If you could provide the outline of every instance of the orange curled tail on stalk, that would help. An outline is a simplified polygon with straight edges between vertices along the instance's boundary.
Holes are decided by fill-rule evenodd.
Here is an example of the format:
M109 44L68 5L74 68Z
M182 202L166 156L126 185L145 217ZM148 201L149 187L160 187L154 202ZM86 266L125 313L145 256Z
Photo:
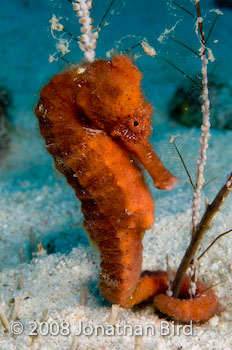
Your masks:
M39 121L40 130L46 141L47 149L54 158L56 166L66 177L68 182L74 189L82 204L82 211L84 215L84 226L90 239L99 249L101 258L100 290L104 297L113 303L119 304L124 307L128 307L160 293L164 293L167 287L167 274L163 272L141 274L142 258L142 240L145 230L150 228L154 221L154 203L149 190L143 178L141 169L136 162L141 163L151 176L156 187L167 190L174 188L178 181L164 166L156 154L148 139L151 132L151 121L152 107L144 99L140 85L142 76L139 70L127 56L119 55L108 61L102 59L72 67L60 74L55 75L47 85L41 90L40 99L35 111Z

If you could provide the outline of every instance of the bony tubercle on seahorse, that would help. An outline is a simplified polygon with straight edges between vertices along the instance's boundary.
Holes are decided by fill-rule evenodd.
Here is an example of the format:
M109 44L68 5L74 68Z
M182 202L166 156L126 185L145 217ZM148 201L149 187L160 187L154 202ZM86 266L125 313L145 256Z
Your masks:
M164 166L156 154L148 139L151 132L151 122L152 106L145 101L140 87L142 75L131 59L123 55L116 55L110 60L99 59L91 63L85 63L71 67L60 74L55 75L41 91L39 101L35 111L39 120L40 130L46 142L47 148L54 158L56 166L66 177L68 182L74 189L82 204L82 211L84 215L84 226L91 241L95 243L100 251L101 267L99 287L102 295L110 302L125 307L129 307L155 296L164 295L167 289L168 277L166 271L145 272L141 273L142 259L142 240L145 230L152 227L154 220L154 201L144 180L139 163L143 165L152 178L155 186L160 189L172 190L179 181ZM161 298L163 313L170 306L171 298L166 301ZM187 316L182 313L181 318L187 322L190 318L198 322L190 312ZM206 317L207 320L215 312L210 309ZM210 290L215 305L214 293ZM182 289L186 290L186 281ZM173 317L178 318L175 313Z

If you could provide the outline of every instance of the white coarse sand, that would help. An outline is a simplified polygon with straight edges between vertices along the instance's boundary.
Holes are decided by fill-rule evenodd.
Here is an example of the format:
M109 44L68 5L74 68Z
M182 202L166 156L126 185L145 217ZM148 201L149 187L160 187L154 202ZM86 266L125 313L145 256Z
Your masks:
M135 349L135 344L142 343L142 349L188 349L192 350L219 349L231 349L232 343L232 336L230 331L232 318L231 309L232 236L228 235L219 240L202 260L200 266L200 278L210 284L223 282L214 288L224 307L224 312L202 325L192 325L192 328L180 330L178 335L177 325L159 318L152 305L126 310L121 308L115 326L110 326L108 322L112 308L100 295L97 287L98 279L98 264L96 264L94 255L89 247L81 246L73 249L70 255L55 254L49 255L42 253L35 254L31 264L21 264L16 267L3 269L0 275L1 283L0 291L1 305L10 321L13 307L13 297L21 296L21 302L18 315L18 324L13 324L15 333L22 331L21 335L14 335L4 332L3 328L0 329L0 350L24 350L28 349L51 350L59 349L66 350L71 349L71 345L77 345L76 349ZM161 269L166 269L165 257L168 253L171 268L175 269L182 256L189 237L189 224L191 217L191 210L178 214L165 216L156 222L155 227L147 232L144 239L144 253L143 268L152 270ZM227 209L223 212L218 213L217 218L209 234L205 237L204 246L208 245L217 234L232 226L232 219ZM29 335L35 333L30 327L37 325L38 336ZM83 285L86 289L86 300L83 306ZM19 277L23 282L23 288L19 289L18 283Z

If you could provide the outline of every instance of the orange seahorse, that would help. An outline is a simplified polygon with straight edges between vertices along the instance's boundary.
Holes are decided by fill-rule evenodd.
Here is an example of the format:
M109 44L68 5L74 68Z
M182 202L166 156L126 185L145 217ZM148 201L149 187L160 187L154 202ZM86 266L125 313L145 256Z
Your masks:
M160 189L172 190L178 181L164 166L156 154L148 140L151 132L151 121L152 107L144 99L140 85L142 76L140 72L128 57L121 55L117 55L111 60L96 60L95 62L74 66L60 74L55 75L48 84L42 89L39 102L35 111L39 121L41 133L46 141L47 148L54 158L56 166L66 177L69 184L73 187L82 203L82 211L84 215L84 226L91 241L95 243L99 250L101 259L100 288L102 295L112 303L119 304L123 307L129 307L153 296L165 292L167 288L167 273L162 271L141 273L142 257L142 240L145 230L150 228L153 224L154 218L154 202L142 175L140 162L152 177L155 186Z

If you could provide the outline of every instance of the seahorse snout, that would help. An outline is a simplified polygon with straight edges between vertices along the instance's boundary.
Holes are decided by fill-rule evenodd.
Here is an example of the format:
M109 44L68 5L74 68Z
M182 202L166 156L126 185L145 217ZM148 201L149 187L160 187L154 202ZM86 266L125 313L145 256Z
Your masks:
M165 167L157 155L149 141L147 140L140 142L130 142L124 141L129 152L135 156L148 172L152 178L155 186L159 189L168 190L172 190L178 182L178 179L168 170Z

